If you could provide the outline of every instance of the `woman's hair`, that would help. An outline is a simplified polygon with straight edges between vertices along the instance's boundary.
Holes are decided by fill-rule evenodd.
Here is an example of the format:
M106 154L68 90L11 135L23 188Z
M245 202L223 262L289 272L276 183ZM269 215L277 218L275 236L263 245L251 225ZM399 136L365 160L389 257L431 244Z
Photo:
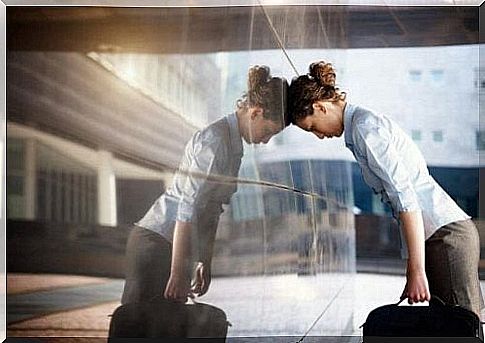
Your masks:
M313 103L320 101L330 101L332 102L345 99L346 94L342 92L335 86L336 80L336 74L332 65L323 61L311 63L309 69L309 73L293 79L289 88L288 102L288 111L291 123L296 124L296 121L305 117L313 114Z
M285 78L271 77L269 67L256 65L250 68L248 74L247 90L237 102L237 109L247 109L251 107L261 107L263 110L263 117L276 122L284 122L285 127L291 123L287 114L287 100L288 84Z

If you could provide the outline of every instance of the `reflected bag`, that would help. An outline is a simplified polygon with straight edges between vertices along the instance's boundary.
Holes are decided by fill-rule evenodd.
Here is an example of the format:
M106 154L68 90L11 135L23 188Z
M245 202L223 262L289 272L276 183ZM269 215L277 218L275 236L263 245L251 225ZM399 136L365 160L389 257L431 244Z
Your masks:
M218 342L225 342L225 338L227 334L228 324L227 317L223 310L211 305L201 303L183 304L172 302L160 298L150 302L130 303L119 306L113 313L110 323L109 332L110 342L116 342L115 338L164 338L168 337L177 338L211 338L211 341Z
M483 342L483 335L482 326L478 317L475 313L457 305L450 305L446 304L436 296L432 296L429 306L398 306L404 299L398 303L382 306L375 309L370 312L363 326L363 343L390 341L387 339L382 340L382 337L468 337L472 340L467 340L467 342Z

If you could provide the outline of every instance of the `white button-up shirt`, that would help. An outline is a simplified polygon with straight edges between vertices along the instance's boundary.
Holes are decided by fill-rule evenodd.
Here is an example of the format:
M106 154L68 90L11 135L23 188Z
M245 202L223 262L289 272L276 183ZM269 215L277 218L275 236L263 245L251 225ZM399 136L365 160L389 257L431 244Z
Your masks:
M211 124L205 128L195 133L186 145L183 159L170 187L155 202L142 219L134 224L158 233L171 242L173 238L173 234L176 220L190 222L200 234L213 230L217 227L219 216L223 211L222 204L228 204L232 195L237 189L237 183L235 179L238 175L243 153L243 146L236 115L234 113Z
M425 161L417 146L403 130L389 118L375 113L367 109L347 103L344 110L344 137L346 145L352 152L361 168L364 180L377 194L381 193L382 201L390 203L394 217L398 218L401 211L421 211L423 218L426 239L430 237L436 230L443 226L456 221L465 220L470 218L439 185L430 175Z

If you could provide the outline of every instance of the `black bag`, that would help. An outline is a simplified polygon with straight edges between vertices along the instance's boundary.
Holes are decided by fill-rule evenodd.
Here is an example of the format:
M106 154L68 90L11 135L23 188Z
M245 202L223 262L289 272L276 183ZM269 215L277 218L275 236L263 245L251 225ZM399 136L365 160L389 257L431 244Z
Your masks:
M483 342L483 335L482 326L478 317L475 313L457 305L449 305L445 303L437 297L432 296L429 306L398 306L404 299L398 303L382 306L375 309L370 312L363 326L363 342L383 342L382 337L464 337L475 338L473 342Z
M211 341L224 342L227 334L228 324L227 318L223 310L204 303L182 304L161 299L156 301L135 303L130 303L119 306L114 312L110 321L109 334L109 338L184 338L211 338ZM112 339L112 343L117 341Z

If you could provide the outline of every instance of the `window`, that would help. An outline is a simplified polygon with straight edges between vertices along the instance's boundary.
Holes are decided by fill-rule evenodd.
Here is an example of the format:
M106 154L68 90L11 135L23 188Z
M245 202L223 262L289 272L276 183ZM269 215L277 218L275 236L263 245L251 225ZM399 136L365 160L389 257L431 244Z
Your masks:
M420 141L421 139L421 131L419 130L412 130L411 134L413 141Z
M475 73L474 84L475 88L477 88L481 91L485 91L485 70L482 68L476 68L474 69Z
M433 141L438 142L442 142L443 140L443 133L440 129L439 131L433 131Z
M7 143L7 173L13 172L17 172L23 173L24 168L24 144L23 140L14 138L8 138Z
M421 76L422 72L418 70L410 70L409 72L409 76L412 82L413 81L419 81L421 80Z
M477 131L476 138L477 146L477 150L485 150L485 131Z
M444 71L441 69L435 69L430 71L431 77L434 82L439 82L443 81L444 77Z
M6 191L7 189L7 218L12 219L20 219L24 218L25 214L24 182L25 174L25 150L24 141L20 139L8 138L7 141L7 173L6 178L7 186Z

